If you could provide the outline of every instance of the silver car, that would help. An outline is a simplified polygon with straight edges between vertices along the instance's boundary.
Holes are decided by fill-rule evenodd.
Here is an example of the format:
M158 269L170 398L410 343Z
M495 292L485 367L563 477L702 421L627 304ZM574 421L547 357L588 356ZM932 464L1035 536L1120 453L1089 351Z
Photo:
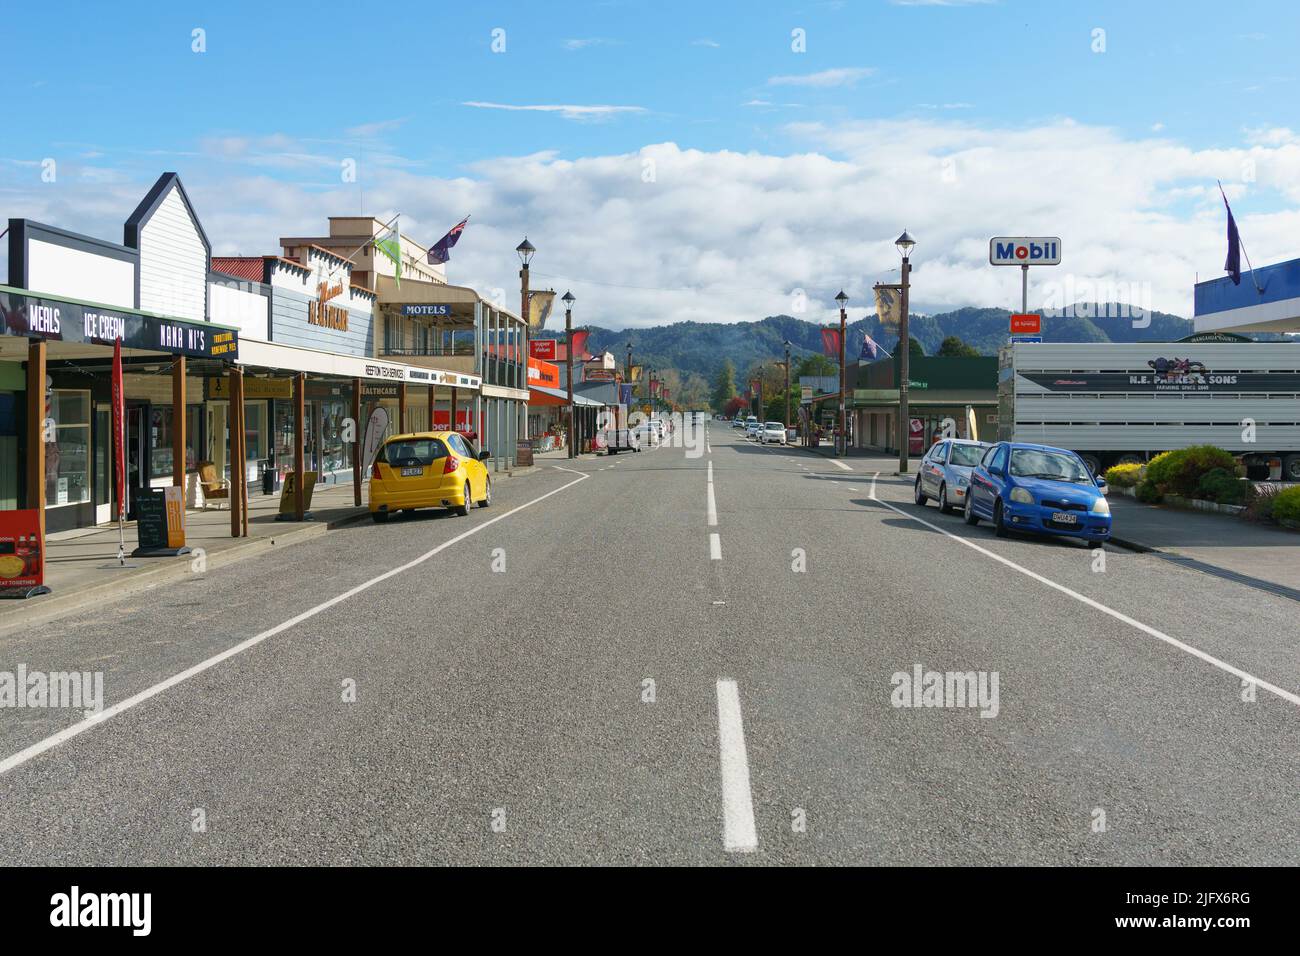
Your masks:
M915 483L914 495L916 504L924 506L928 500L934 499L943 513L964 508L972 470L977 466L990 444L979 441L953 438L936 442L921 460Z

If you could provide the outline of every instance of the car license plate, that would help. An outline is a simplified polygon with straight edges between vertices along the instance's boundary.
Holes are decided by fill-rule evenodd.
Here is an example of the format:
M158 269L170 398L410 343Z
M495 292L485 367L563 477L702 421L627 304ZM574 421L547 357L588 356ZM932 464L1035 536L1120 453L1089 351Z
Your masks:
M1072 525L1077 523L1077 515L1067 512L1053 512L1052 516L1052 520L1058 523Z
M402 477L422 477L424 473L424 469L423 466L410 466L406 467L402 467L400 473Z

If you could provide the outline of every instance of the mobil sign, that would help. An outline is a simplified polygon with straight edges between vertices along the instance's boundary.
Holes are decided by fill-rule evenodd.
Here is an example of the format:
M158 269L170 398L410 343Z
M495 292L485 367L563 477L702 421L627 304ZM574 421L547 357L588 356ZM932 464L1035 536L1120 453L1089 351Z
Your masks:
M991 265L1002 266L1059 265L1061 260L1061 240L1057 237L995 237L990 240L989 258Z

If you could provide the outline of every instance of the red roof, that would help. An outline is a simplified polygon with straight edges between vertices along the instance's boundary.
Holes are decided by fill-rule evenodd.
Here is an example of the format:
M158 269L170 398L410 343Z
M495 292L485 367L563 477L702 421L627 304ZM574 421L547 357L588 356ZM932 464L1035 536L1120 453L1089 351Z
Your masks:
M262 282L264 273L263 257L259 256L251 257L223 257L213 256L211 260L211 267L215 271L238 278L256 282Z

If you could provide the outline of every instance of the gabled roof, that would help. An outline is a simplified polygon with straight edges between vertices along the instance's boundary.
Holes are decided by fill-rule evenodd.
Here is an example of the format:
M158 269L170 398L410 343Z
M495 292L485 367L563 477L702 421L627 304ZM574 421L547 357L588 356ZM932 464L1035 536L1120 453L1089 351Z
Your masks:
M207 254L211 257L211 245L177 173L167 172L162 174L148 193L126 221L124 228L124 246L139 249L139 237L142 229L173 188L177 190L193 222Z

